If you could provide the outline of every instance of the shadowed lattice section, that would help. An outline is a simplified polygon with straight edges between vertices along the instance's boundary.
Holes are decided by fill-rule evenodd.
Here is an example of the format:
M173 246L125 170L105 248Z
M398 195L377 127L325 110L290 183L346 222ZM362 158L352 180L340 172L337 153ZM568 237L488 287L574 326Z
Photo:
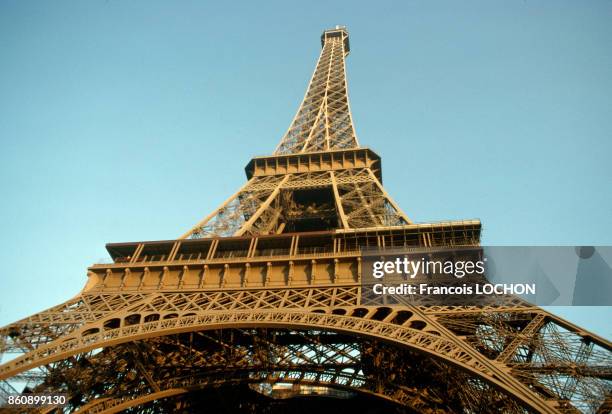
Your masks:
M202 331L154 338L106 348L101 351L83 353L51 370L43 383L36 387L37 392L58 391L57 384L63 384L64 391L71 394L68 411L91 413L141 407L135 412L173 412L178 408L195 410L201 403L213 404L215 399L205 393L207 389L221 387L227 392L246 384L269 398L246 410L236 406L236 411L253 413L266 411L262 408L276 401L315 395L330 398L343 398L348 405L352 400L361 398L364 404L399 413L422 412L434 413L467 412L481 413L490 410L509 413L526 413L531 411L481 379L475 378L442 361L429 358L418 352L394 347L373 339L319 330L251 329L230 329L226 330ZM238 400L244 401L247 394L243 388ZM461 388L456 386L458 379L462 384Z

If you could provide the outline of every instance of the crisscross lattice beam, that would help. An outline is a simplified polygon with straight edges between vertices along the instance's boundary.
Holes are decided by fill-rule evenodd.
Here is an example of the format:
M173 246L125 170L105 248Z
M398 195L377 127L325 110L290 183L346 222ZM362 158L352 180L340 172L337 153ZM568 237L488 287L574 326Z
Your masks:
M345 64L345 58L348 54L348 32L344 29L340 28L328 31L323 35L323 47L315 70L302 103L288 130L282 139L275 152L277 154L295 153L357 147L358 143L354 130L348 97Z

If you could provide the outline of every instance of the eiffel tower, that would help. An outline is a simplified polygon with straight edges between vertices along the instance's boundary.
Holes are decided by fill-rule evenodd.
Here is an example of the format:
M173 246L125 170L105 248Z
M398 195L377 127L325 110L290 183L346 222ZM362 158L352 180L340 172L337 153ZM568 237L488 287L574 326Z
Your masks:
M355 412L438 413L574 413L579 412L608 413L612 408L612 343L542 309L520 301L494 306L421 306L396 303L384 306L366 303L361 294L363 248L479 246L481 223L477 220L417 224L412 222L383 188L380 156L357 142L348 99L345 60L350 51L348 30L340 26L323 32L321 53L306 93L293 121L272 156L253 158L246 166L247 182L222 205L176 240L107 244L113 262L92 264L83 290L71 300L1 328L1 351L10 358L0 366L2 393L16 393L14 386L26 382L26 392L67 394L66 407L47 406L31 409L37 412L113 413L118 412L232 412L261 413L351 410Z

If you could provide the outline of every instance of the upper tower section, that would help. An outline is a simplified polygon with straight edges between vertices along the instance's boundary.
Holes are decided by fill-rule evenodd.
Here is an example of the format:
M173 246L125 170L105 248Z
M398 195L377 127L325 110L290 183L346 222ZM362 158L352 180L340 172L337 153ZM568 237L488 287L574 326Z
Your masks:
M349 35L347 30L345 26L337 26L333 29L325 30L321 36L321 44L324 48L326 40L330 39L340 38L344 42L345 56L350 52Z
M349 52L349 37L347 29L341 25L335 28L324 31L321 37L322 49L314 72L303 100L289 128L276 149L275 154L304 153L340 149L355 148L359 147L353 124L349 103L346 77L345 58Z

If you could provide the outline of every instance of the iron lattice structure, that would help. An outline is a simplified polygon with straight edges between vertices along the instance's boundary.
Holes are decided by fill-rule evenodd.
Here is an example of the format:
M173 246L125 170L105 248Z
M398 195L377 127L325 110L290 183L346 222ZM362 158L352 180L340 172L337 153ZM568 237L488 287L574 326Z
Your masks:
M478 219L414 225L383 189L380 158L372 150L359 146L352 123L344 64L350 48L347 29L339 27L323 33L321 54L303 102L273 156L253 158L246 168L248 182L211 214L177 240L108 244L113 263L91 265L84 289L71 300L0 329L1 352L14 356L0 366L1 392L10 393L15 382L26 381L31 392L64 392L70 397L66 412L93 413L134 412L196 412L203 407L221 412L275 412L349 409L362 412L433 413L462 412L608 413L612 407L612 350L611 343L539 308L510 297L503 305L481 307L407 305L398 300L382 306L361 296L361 250L370 247L420 247L479 246L481 224ZM56 407L45 407L38 412L61 411Z

